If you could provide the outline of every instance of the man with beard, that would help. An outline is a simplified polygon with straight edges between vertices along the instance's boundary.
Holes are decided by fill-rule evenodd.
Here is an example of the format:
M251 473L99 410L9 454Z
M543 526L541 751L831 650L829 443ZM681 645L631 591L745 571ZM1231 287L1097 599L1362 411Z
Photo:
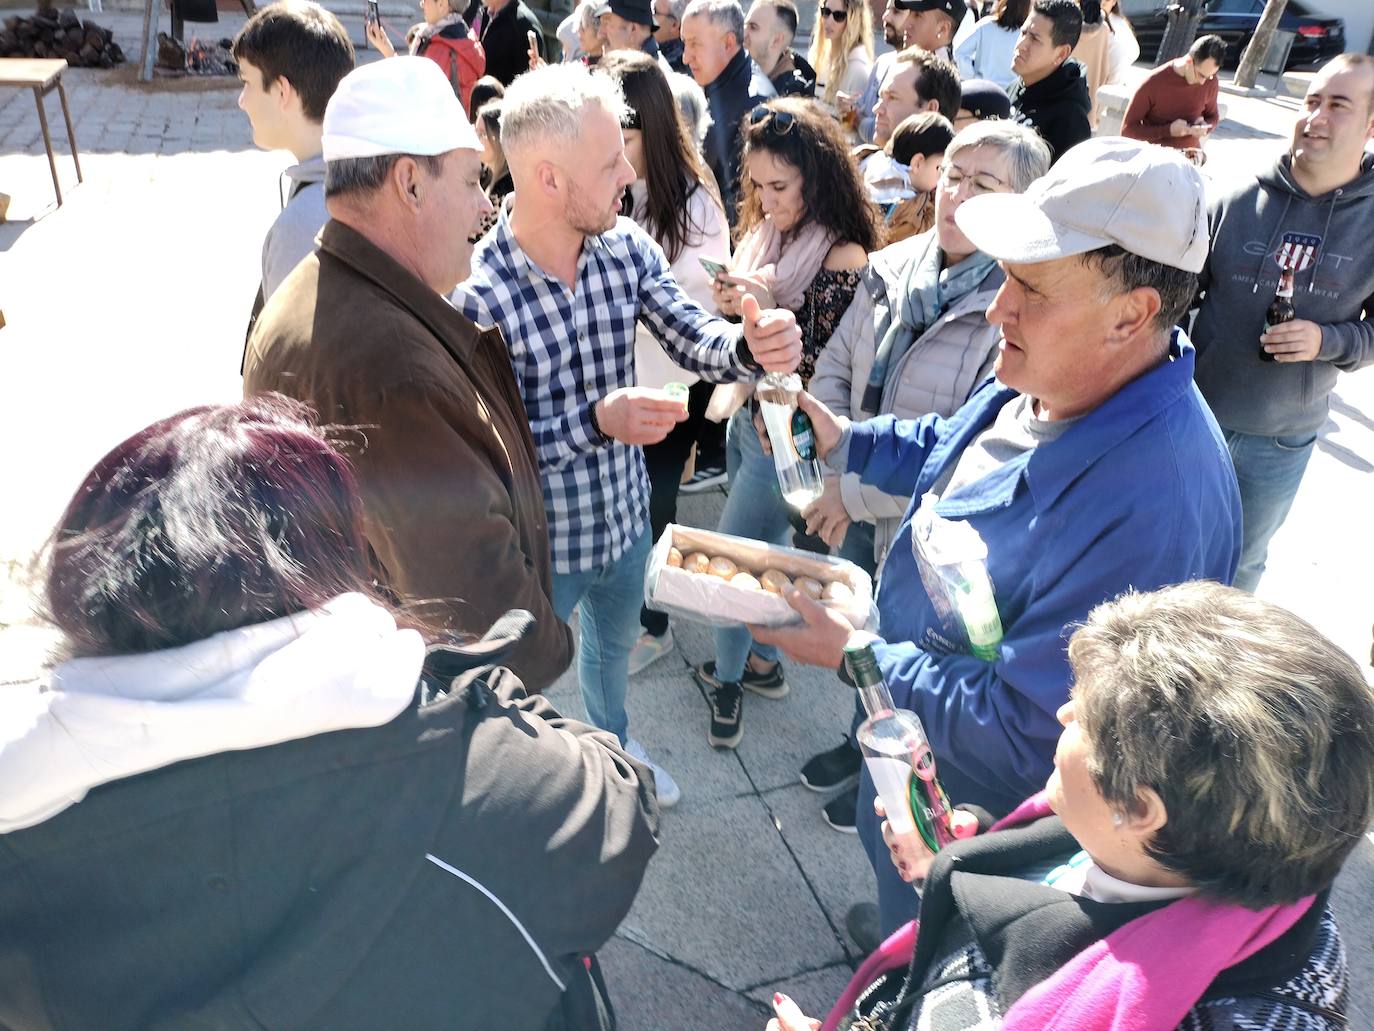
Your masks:
M579 682L591 723L615 733L628 751L654 768L660 805L673 805L681 791L629 736L625 703L630 653L639 634L644 571L652 543L648 529L649 482L641 446L659 442L687 415L685 406L655 389L634 387L635 324L642 321L679 365L715 383L757 377L763 370L791 372L801 360L800 335L791 311L762 311L747 301L742 328L703 311L680 290L658 245L629 218L618 218L620 199L636 175L625 155L621 126L631 116L616 81L573 63L541 68L517 79L502 100L502 141L520 203L506 208L473 256L473 275L454 294L454 305L480 325L501 325L528 413L541 469L552 551L554 608L565 618L580 608Z

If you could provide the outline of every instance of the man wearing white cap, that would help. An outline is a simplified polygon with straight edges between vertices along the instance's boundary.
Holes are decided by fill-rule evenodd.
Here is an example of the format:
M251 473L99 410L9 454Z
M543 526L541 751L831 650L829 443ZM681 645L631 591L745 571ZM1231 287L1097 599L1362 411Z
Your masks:
M636 174L625 155L621 126L630 113L616 80L570 63L541 68L516 81L502 99L502 142L515 183L515 196L476 251L472 276L459 288L454 300L473 320L503 326L534 431L541 466L553 554L555 610L566 618L580 610L579 682L591 722L617 735L630 754L647 762L645 751L630 735L625 707L630 652L638 637L645 567L652 543L649 531L649 480L641 446L660 442L687 416L686 407L656 389L635 387L635 327L641 321L677 363L708 382L750 381L766 370L791 372L801 360L800 335L792 312L746 306L742 328L704 311L677 286L662 250L633 220L619 216L621 199ZM681 794L667 772L653 764L660 806L673 805Z
M1070 683L1064 628L1128 588L1144 591L1201 577L1229 583L1236 570L1240 543L1240 500L1224 441L1193 380L1194 349L1175 323L1189 307L1208 240L1202 181L1197 171L1174 152L1118 138L1101 138L1074 147L1025 193L970 197L955 214L959 228L978 249L998 259L1006 278L987 314L1004 332L994 374L952 417L899 421L886 417L850 424L807 396L819 449L832 469L915 500L895 538L880 581L878 661L896 702L921 716L949 797L1003 814L1043 786L1051 766ZM888 933L913 915L917 898L892 867L873 807L874 786L865 772L858 802L859 829L878 877L881 926ZM790 599L806 620L803 629L763 632L799 659L837 668L849 632L803 595ZM974 570L946 598L931 557L948 527L931 515L977 532L987 549L983 565L992 588L980 595ZM917 527L924 561L913 550L913 522Z
M245 394L278 391L312 405L324 423L363 427L355 461L365 505L365 529L388 586L429 620L450 629L480 635L509 608L523 608L535 615L536 628L503 659L534 692L550 684L571 661L572 633L553 611L548 537L533 441L500 329L480 329L452 307L445 297L470 271L471 235L490 206L479 184L481 147L446 77L433 60L402 56L358 68L343 79L327 107L322 128L328 221L321 232L318 251L304 260L273 294L250 340L244 378Z

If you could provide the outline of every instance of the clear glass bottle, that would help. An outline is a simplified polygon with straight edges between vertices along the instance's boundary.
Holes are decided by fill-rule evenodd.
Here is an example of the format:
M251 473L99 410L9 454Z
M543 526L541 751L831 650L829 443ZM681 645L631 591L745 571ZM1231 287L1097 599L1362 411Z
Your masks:
M769 438L782 495L788 505L798 510L805 508L823 494L823 482L810 419L797 405L801 390L800 376L770 372L761 379L756 388L756 395Z
M932 852L954 840L948 799L937 777L936 762L919 718L914 713L896 707L880 671L870 641L854 641L844 648L846 666L868 715L856 734L869 772L884 804L889 822L897 835L917 831Z

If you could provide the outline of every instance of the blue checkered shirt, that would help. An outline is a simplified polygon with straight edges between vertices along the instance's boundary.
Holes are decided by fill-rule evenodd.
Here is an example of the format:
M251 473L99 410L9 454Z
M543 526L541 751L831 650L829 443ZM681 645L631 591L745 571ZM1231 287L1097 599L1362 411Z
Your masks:
M636 223L622 216L608 233L587 238L579 258L575 293L531 262L515 240L504 208L495 227L474 250L472 275L452 295L455 306L480 326L499 325L505 336L530 423L541 468L554 572L573 573L601 568L618 558L648 527L649 478L641 448L605 439L592 423L591 406L613 390L635 384L634 347L636 321L643 322L678 364L709 381L725 382L757 375L737 357L741 328L702 310L676 284L663 251Z

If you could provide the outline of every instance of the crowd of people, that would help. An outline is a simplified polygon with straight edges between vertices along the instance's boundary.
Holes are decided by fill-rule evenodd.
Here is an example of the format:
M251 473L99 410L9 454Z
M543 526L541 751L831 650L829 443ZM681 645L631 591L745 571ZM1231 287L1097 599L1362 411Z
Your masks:
M132 435L92 468L59 521L46 555L44 600L65 651L1 740L0 1023L13 1027L614 1028L614 1006L595 955L627 913L658 844L659 815L689 792L633 736L633 677L674 649L672 618L644 602L650 549L676 516L680 488L727 479L720 532L840 557L876 583L869 626L791 587L792 624L718 626L711 659L694 668L710 747L739 746L747 693L776 701L790 693L784 661L834 670L833 690L853 691L845 648L867 642L896 704L920 717L954 809L944 850L893 830L857 743L861 704L838 745L800 766L831 828L857 834L876 874L876 901L851 910L848 931L868 956L824 1028L1344 1027L1345 955L1327 897L1343 862L1374 820L1374 696L1355 663L1312 626L1252 595L1301 481L1339 372L1374 363L1374 57L1344 54L1321 68L1273 166L1222 193L1203 180L1197 153L1216 125L1221 42L1209 36L1144 80L1117 136L1096 136L1095 92L1139 52L1111 1L999 0L980 18L959 0L887 0L879 55L867 0L823 0L803 58L793 0L591 0L533 10L520 0L425 1L402 56L380 19L366 25L380 59L360 64L339 20L310 0L282 0L254 14L233 44L256 144L293 153L283 210L268 234L243 357L243 401L178 412ZM796 374L824 485L800 510L785 500L752 389L765 373ZM978 539L1000 636L980 645L933 577L930 534L940 521ZM574 662L587 723L565 718L540 695ZM770 1029L822 1027L780 994Z

